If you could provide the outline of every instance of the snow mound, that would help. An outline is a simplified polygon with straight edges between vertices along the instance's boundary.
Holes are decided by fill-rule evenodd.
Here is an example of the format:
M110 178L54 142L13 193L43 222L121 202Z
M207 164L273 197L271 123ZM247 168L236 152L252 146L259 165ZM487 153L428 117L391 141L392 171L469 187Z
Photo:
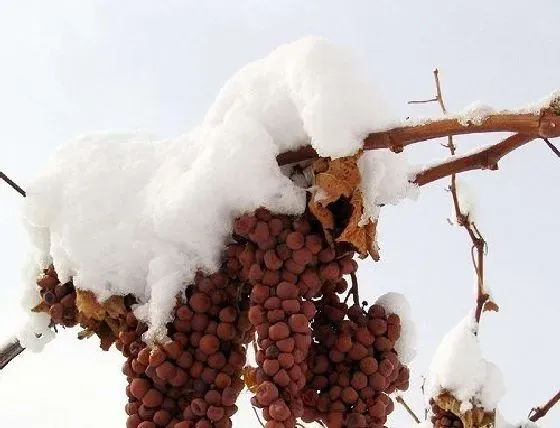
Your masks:
M456 116L457 121L464 126L475 125L479 125L483 124L486 119L491 115L498 113L496 109L488 105L482 104L479 100L469 105L464 108L463 111L459 112Z
M456 177L455 182L455 187L457 196L457 200L461 213L467 216L471 223L479 223L478 210L478 206L475 189L467 182L463 179ZM456 217L455 207L453 203L451 219L455 219Z
M505 388L501 372L497 366L483 358L476 332L477 326L472 315L468 315L446 335L437 350L432 360L425 386L426 399L434 397L443 392L448 392L461 402L461 411L465 412L471 408L474 403L488 411L492 411L496 408L499 401L505 392Z
M171 140L156 141L137 135L97 135L79 138L60 147L35 181L26 186L27 196L24 202L24 222L30 235L32 264L26 269L24 306L30 310L39 298L33 278L52 262L62 282L72 279L76 287L94 292L100 300L116 295L134 294L140 301L134 312L149 324L144 340L164 340L166 323L170 320L175 298L191 280L197 270L211 272L218 269L221 253L230 235L232 220L243 213L264 206L276 212L299 214L305 210L305 190L288 178L276 164L277 154L311 143L319 155L335 157L352 155L361 148L363 137L389 121L386 107L367 82L366 74L351 53L320 38L310 37L279 48L263 59L247 65L225 84L200 126L190 133ZM366 192L371 203L395 202L394 190L400 195L402 185L392 180L379 180ZM36 319L19 336L28 344L36 334L43 334L41 343L48 339L44 324ZM385 169L383 175L389 178L396 161L386 154L380 154L369 168ZM400 167L397 178L403 180L405 167Z
M403 153L396 154L387 149L381 149L382 150L368 151L364 152L358 160L358 165L361 177L361 192L364 204L364 210L359 225L366 225L370 219L375 220L379 215L380 207L386 204L395 204L406 198L416 198L418 194L418 185L411 183L412 179L405 154Z
M412 361L416 355L417 351L417 336L416 327L411 317L411 307L404 295L396 292L392 292L382 295L377 299L376 304L383 306L388 313L394 313L399 316L401 324L401 334L395 345L396 350L402 363L406 364Z

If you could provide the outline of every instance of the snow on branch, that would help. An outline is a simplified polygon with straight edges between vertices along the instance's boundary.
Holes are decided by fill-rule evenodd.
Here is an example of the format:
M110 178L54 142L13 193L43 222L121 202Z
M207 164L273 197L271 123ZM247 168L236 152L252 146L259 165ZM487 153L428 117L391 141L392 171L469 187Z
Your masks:
M426 167L416 173L413 182L419 185L424 185L438 180L450 175L473 170L498 170L498 161L504 156L518 148L532 141L538 137L528 134L515 134L496 144L480 149L480 148L463 155L454 155L441 162Z
M511 132L539 138L554 138L560 136L560 115L553 111L546 110L541 115L529 113L501 113L490 115L481 123L470 123L465 126L463 120L456 118L445 118L418 125L402 126L370 134L364 139L363 150L374 150L384 148L388 148L395 152L399 152L409 145L432 139L456 135L499 132ZM317 157L315 150L310 146L305 146L296 151L290 151L282 153L277 156L277 161L281 165L297 162Z

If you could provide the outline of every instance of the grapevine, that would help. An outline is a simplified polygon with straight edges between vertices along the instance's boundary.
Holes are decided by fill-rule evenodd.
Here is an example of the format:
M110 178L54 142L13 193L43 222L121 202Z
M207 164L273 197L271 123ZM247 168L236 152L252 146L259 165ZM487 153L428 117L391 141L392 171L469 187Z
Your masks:
M326 156L314 145L299 144L298 149L274 151L272 161L283 181L303 202L301 209L283 210L249 203L251 209L228 212L225 239L219 242L220 255L211 271L202 262L177 284L162 334L153 335L153 320L139 309L151 302L141 293L117 293L101 298L71 275L60 277L50 260L36 279L36 290L40 300L31 310L49 320L48 329L80 327L79 340L97 336L104 351L114 346L123 356L122 374L126 377L126 428L230 428L242 390L250 391L250 403L264 428L294 428L304 423L315 423L331 428L385 428L397 402L404 406L418 424L419 419L399 394L409 389L410 373L405 347L408 317L381 298L375 302L361 301L358 278L358 259L380 259L377 237L379 211L387 202L369 198L360 162L376 150L394 157L410 145L434 138L447 136L451 158L413 172L403 179L406 191L449 176L457 223L467 231L472 242L472 258L477 281L477 298L470 338L476 342L482 312L498 309L484 285L485 239L468 214L460 209L455 174L473 170L496 170L501 157L536 139L543 139L556 156L560 153L548 139L560 136L559 98L554 98L536 112L493 112L480 121L463 122L459 117L451 117L359 135L364 144L351 154ZM495 428L496 406L489 409L471 396L467 403L443 388L428 397L425 422L436 428ZM513 135L492 146L462 156L456 155L452 135L510 131ZM17 341L6 354L0 352L0 369L24 350ZM530 421L539 420L560 398L558 394L544 406L532 409ZM437 93L434 99L412 103L438 102L446 113L436 69L435 74ZM0 177L24 198L30 195L2 172Z

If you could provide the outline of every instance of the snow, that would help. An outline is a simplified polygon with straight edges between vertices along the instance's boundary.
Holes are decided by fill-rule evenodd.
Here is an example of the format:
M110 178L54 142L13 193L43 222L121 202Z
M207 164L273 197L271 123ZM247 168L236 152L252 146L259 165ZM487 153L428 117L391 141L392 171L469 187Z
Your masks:
M490 115L498 113L493 107L483 104L479 101L477 101L467 106L460 112L455 116L458 122L464 126L475 125L481 125Z
M251 118L265 128L276 143L280 152L298 148L308 138L319 155L337 157L355 154L362 146L362 140L370 132L380 129L393 119L386 104L380 101L382 96L374 91L365 71L351 52L316 37L308 37L294 43L279 47L265 59L251 63L241 70L225 84L204 120L204 126L212 127L232 115Z
M478 223L478 215L476 195L474 190L472 186L465 180L456 176L455 185L457 200L461 213L467 216L472 223ZM453 210L451 218L455 219L456 216L454 204L451 210Z
M558 104L560 100L560 89L558 89L553 91L549 94L539 100L528 105L515 110L520 113L535 114L539 114L543 108L547 108L554 104Z
M390 292L380 296L375 303L383 306L388 313L394 313L399 316L401 324L401 331L400 336L395 345L396 350L402 363L407 364L413 360L417 352L417 336L416 327L411 316L411 308L406 298L402 293Z
M40 352L48 342L54 338L55 334L49 327L50 317L47 313L30 313L28 319L18 337L22 347L34 352Z
M427 421L422 421L422 422L418 424L416 423L411 427L414 428L433 428L433 425L430 420L425 420Z
M388 122L388 109L368 83L366 74L351 53L320 38L309 37L279 48L263 59L247 65L224 85L200 126L191 132L173 139L158 141L139 135L95 135L78 138L60 147L36 179L26 185L27 197L24 202L24 223L30 237L30 263L24 276L24 307L30 309L40 300L34 278L52 261L62 282L71 279L78 288L92 290L101 301L112 295L134 294L140 301L134 312L150 326L144 337L148 342L165 339L165 325L170 319L175 298L193 278L197 270L211 272L218 269L221 252L230 235L232 219L262 205L276 212L299 214L305 209L305 180L300 177L293 183L276 164L278 153L311 143L319 155L337 157L355 154L361 147L363 137ZM404 163L391 154L366 155L361 163L364 177L375 179L375 186L364 185L368 200L368 215L375 215L376 204L395 201L403 194ZM51 338L43 315L32 315L20 338L27 346L40 348L34 336L41 334L40 344Z
M480 101L476 101L466 106L461 110L455 113L446 115L441 114L430 116L416 116L408 118L399 122L387 122L388 127L379 130L385 130L394 127L401 127L420 126L447 119L456 120L462 125L466 127L470 125L482 125L489 116L500 114L526 114L539 115L543 109L548 108L554 105L557 109L560 105L560 90L556 89L546 96L537 101L515 109L497 109L489 105L484 104Z
M504 419L500 411L496 411L496 424L495 428L540 428L538 427L540 426L533 422L529 421L520 422L516 424L512 424Z
M488 411L494 411L505 390L502 374L498 367L483 358L477 334L477 326L472 315L468 315L444 337L435 354L431 363L425 386L426 398L434 397L443 392L448 392L461 402L461 411L468 411L474 404Z
M379 217L380 206L387 204L396 204L403 199L408 198L416 198L418 194L418 185L412 184L407 159L404 153L394 153L387 149L381 149L382 150L368 151L364 152L358 160L358 166L361 177L361 190L363 201L363 213L359 224L364 225L368 223L370 219L375 220Z

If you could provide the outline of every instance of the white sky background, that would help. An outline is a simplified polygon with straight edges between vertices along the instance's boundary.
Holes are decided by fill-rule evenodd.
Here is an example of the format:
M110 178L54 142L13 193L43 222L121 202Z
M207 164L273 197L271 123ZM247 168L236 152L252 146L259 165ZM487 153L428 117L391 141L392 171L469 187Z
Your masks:
M444 94L450 111L456 111L477 99L500 108L522 106L558 88L558 52L560 4L557 0L524 2L498 1L472 1L467 4L447 1L211 1L203 2L177 1L0 1L0 169L24 186L58 144L76 135L102 131L142 131L161 137L176 136L197 124L227 78L250 60L259 59L280 44L314 33L353 48L363 59L398 117L437 114L437 106L406 106L407 99L430 98L434 92L431 70L440 67ZM508 391L500 407L508 420L524 418L532 406L544 403L560 386L557 325L560 321L557 254L560 162L542 142L537 141L505 158L497 173L477 172L463 176L477 191L479 226L490 244L486 276L502 312L485 315L481 330L484 354L503 369ZM362 262L360 276L361 297L371 300L387 291L400 291L408 296L419 331L420 352L412 367L413 382L405 397L422 415L421 379L440 339L471 307L474 300L469 241L463 231L449 226L446 219L452 211L444 181L423 189L419 200L383 209L380 224L382 262ZM33 427L124 427L125 381L120 369L123 358L116 352L98 352L96 340L77 342L74 331L65 331L40 354L25 353L0 373L0 425ZM22 324L23 317L18 307L19 275L27 241L19 223L19 196L6 185L0 185L0 270L0 342ZM408 151L413 161L419 163L448 155L435 141ZM257 423L245 396L234 422L238 426ZM496 136L458 138L461 151L496 141ZM389 426L406 427L411 419L398 407ZM543 422L544 427L560 426L560 409L553 409Z

